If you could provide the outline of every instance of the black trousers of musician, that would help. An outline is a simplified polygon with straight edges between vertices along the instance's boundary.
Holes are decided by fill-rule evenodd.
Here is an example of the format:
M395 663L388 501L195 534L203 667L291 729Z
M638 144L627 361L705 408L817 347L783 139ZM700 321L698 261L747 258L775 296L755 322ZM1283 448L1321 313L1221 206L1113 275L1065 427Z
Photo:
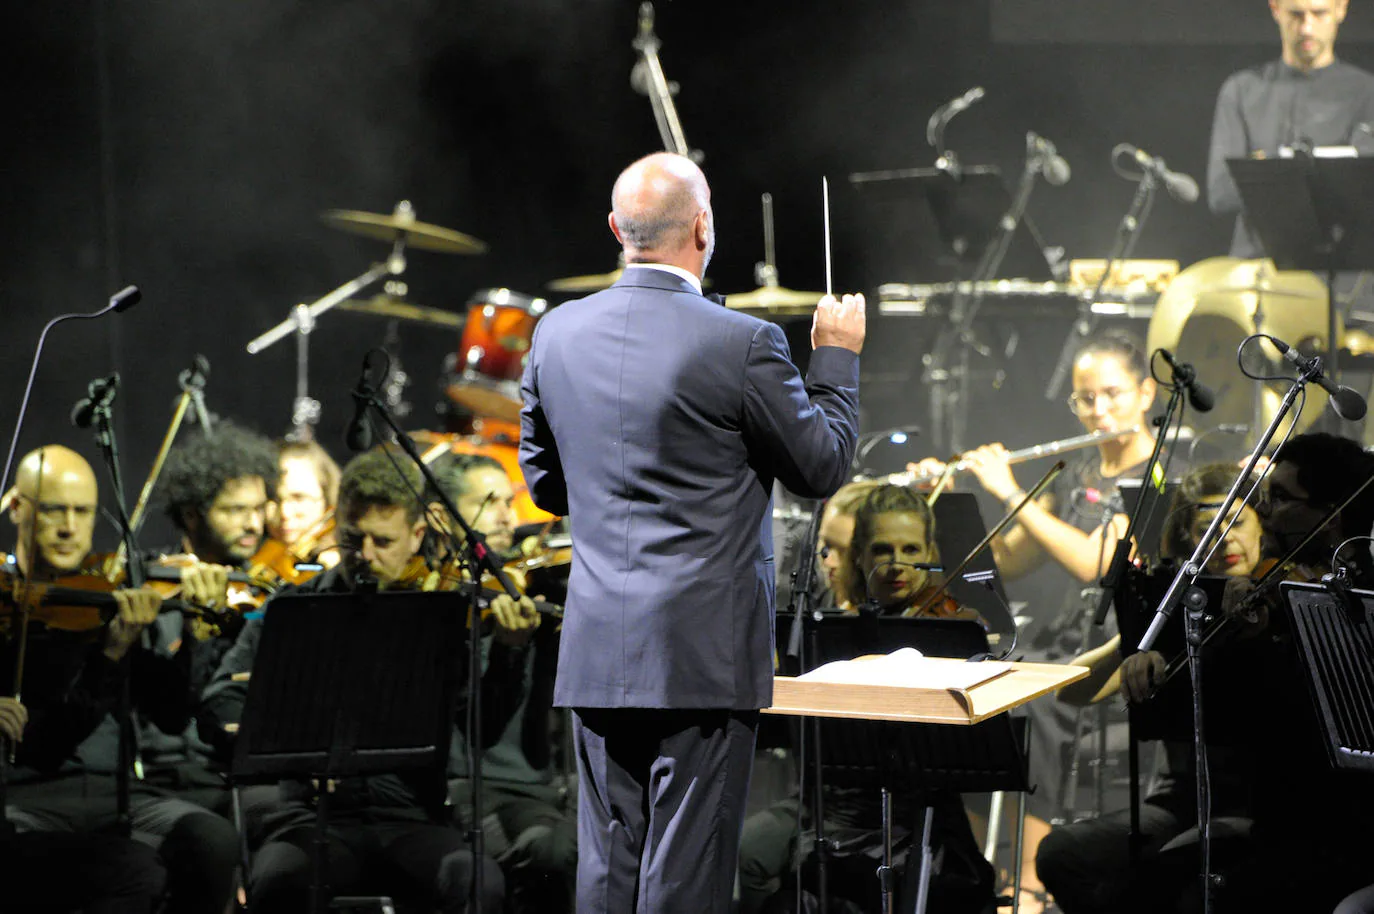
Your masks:
M474 870L474 856L464 834L455 828L418 819L409 810L351 809L332 814L329 827L327 884L332 895L384 895L424 910L438 910L450 914L466 911ZM249 908L256 914L298 913L308 909L313 872L312 855L316 835L314 811L303 803L291 802L274 814L275 823L267 841L254 855L248 882ZM500 867L489 857L484 858L482 912L497 914L501 911L506 888Z
M152 847L117 835L83 834L68 832L29 832L0 838L0 889L6 910L29 912L67 912L79 910L87 914L151 914L159 904L165 888L165 872Z
M726 914L730 909L759 715L757 711L628 709L574 709L573 732L579 777L577 914Z
M483 789L485 851L502 866L509 892L507 914L545 914L567 910L571 907L575 883L577 860L577 829L572 810L561 789L552 784L518 782L484 778ZM471 827L469 779L459 778L449 780L449 795L465 829Z
M166 910L172 914L221 914L234 895L234 874L239 864L238 835L230 821L200 806L137 781L131 785L130 810L134 838L154 848L166 871ZM116 790L112 775L72 774L50 780L9 785L9 815L21 832L69 832L81 834L110 833L116 822Z

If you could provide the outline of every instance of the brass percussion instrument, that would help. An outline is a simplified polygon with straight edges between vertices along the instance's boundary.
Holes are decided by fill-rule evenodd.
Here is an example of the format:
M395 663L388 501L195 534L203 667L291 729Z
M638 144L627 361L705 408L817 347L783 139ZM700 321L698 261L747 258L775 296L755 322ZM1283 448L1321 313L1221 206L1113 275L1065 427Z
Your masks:
M566 277L550 281L546 287L551 291L580 293L601 291L609 288L617 282L623 276L624 270L623 266L611 272L602 274L594 274Z
M385 242L403 241L406 247L440 253L471 255L485 254L488 248L484 242L474 237L443 227L415 220L413 210L406 206L391 214L379 214L361 211L335 209L324 212L320 217L326 225L337 230Z
M1197 376L1216 390L1216 405L1206 420L1215 425L1230 423L1262 428L1273 418L1286 387L1265 383L1259 386L1238 369L1236 353L1241 340L1255 332L1270 334L1303 351L1328 352L1327 289L1315 273L1276 270L1272 261L1218 257L1196 263L1179 274L1156 303L1147 334L1147 352L1166 347L1181 361L1195 365ZM1327 396L1317 385L1307 385L1307 403L1295 426L1300 430L1312 424L1325 408ZM1253 373L1287 375L1291 372L1263 365L1251 354L1246 364ZM1265 353L1271 362L1282 365L1278 352L1265 340L1246 349ZM1341 345L1345 333L1338 317L1336 345Z
M402 320L460 330L464 324L464 316L437 308L411 303L386 294L380 294L366 300L353 299L343 302L337 306L339 310L396 320Z
M765 285L752 291L727 295L725 305L730 309L766 317L789 316L810 316L825 293L793 290L776 285Z

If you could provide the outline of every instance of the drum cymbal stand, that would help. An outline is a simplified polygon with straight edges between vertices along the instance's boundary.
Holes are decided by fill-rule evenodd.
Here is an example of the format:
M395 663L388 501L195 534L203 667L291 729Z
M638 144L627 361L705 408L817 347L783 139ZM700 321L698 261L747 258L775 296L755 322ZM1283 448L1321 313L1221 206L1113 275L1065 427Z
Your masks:
M297 366L296 395L293 403L291 440L306 441L313 439L313 426L318 422L321 403L308 395L309 337L321 315L370 286L390 276L400 276L406 269L406 232L398 231L392 243L392 251L385 261L374 264L364 273L341 285L312 303L295 305L286 319L248 343L246 349L250 355L258 353L289 335L294 334L297 342ZM403 201L396 206L398 216L411 209L408 201Z

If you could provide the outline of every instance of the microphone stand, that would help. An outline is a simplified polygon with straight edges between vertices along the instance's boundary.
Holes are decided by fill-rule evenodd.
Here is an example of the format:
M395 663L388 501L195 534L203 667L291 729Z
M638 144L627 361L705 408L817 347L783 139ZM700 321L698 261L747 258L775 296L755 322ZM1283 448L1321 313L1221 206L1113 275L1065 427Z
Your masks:
M1145 487L1154 484L1155 476L1160 466L1160 460L1164 442L1176 414L1181 411L1184 393L1184 386L1176 381L1170 388L1170 395L1164 414L1153 421L1158 431L1152 452L1146 464L1142 475L1141 494L1131 512L1127 529L1121 538L1117 540L1110 564L1100 582L1100 596L1093 618L1093 624L1100 627L1105 623L1107 614L1126 569L1132 546L1146 502ZM1161 490L1164 481L1161 476Z
M137 588L145 583L146 571L137 545L125 499L122 475L113 423L112 394L92 402L92 424L95 428L94 438L110 477L116 509L115 516L119 525L122 547L127 555L127 586ZM130 660L128 653L120 662L125 668L121 677L116 717L119 732L116 771L116 806L117 828L126 836L131 833L130 798L130 772L133 767L135 753L129 668Z
M802 651L802 635L807 615L819 622L822 613L812 607L817 537L826 502L819 499L813 509L794 575L789 611L794 617L785 656L796 661L798 670L804 670ZM812 812L815 831L814 846L817 857L817 890L819 901L819 914L828 914L828 859L831 847L824 833L824 807L822 775L821 735L820 718L810 717L799 731L803 756L809 743L812 775ZM814 663L820 658L819 627L814 625L809 633L807 653ZM802 896L798 891L798 906L802 905Z
M480 597L482 574L490 574L511 599L519 600L520 595L485 542L485 537L467 521L444 489L412 440L399 426L384 403L378 399L376 389L370 385L362 385L353 393L364 405L364 410L381 417L394 436L395 442L419 469L429 488L464 535L464 545L460 553L473 584L473 602L470 616L468 704L468 758L473 825L468 834L472 852L476 861L471 879L468 911L480 914L483 894L483 877L484 835L482 827L481 705L482 653L476 601Z
M62 314L48 321L41 330L32 360L5 463L0 475L0 495L8 491L10 474L13 468L18 443L30 402L37 369L48 335L58 324L72 320L85 320L99 318L113 311L124 311L141 301L141 291L135 286L128 286L109 298L105 306L93 312ZM0 839L14 832L14 828L5 815L9 769L14 748L7 739L0 737ZM16 682L16 697L21 684Z
M1116 238L1105 262L1103 271L1098 279L1090 296L1079 302L1079 312L1069 335L1065 341L1045 392L1046 399L1055 400L1070 371L1075 353L1081 344L1093 333L1098 319L1093 309L1111 275L1112 269L1116 263L1129 257L1145 221L1158 184L1157 177L1152 170L1146 169L1138 183L1135 194L1128 210L1118 227Z
M1191 680L1195 750L1195 774L1198 823L1202 852L1202 884L1204 912L1210 912L1215 879L1210 870L1210 815L1208 789L1206 781L1207 757L1202 696L1202 622L1207 603L1206 593L1194 583L1202 571L1204 559L1212 550L1241 488L1250 480L1261 456L1307 383L1319 376L1322 369L1321 359L1315 357L1300 373L1283 398L1274 415L1187 562L1180 567L1156 609L1156 614L1138 645L1139 652L1149 651L1180 602L1186 603L1185 638Z
M1037 178L1042 172L1041 156L1031 155L1027 160L1014 197L971 275L964 281L956 284L949 322L927 359L921 381L930 386L932 418L936 431L936 448L953 453L963 450L964 423L968 406L970 349L987 359L992 352L976 340L971 328L985 296L984 284L998 272L1014 234L1024 215ZM949 367L947 352L957 349L958 366ZM952 159L952 153L941 151L942 160Z

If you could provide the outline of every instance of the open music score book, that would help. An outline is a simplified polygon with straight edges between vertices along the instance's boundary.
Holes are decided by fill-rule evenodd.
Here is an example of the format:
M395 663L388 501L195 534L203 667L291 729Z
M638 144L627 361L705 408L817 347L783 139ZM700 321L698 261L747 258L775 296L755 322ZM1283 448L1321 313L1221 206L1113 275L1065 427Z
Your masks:
M914 649L905 648L886 655L869 655L846 661L833 661L798 677L774 677L774 704L763 712L775 714L972 725L1088 676L1087 667L1055 664L990 661L977 662L924 656Z

